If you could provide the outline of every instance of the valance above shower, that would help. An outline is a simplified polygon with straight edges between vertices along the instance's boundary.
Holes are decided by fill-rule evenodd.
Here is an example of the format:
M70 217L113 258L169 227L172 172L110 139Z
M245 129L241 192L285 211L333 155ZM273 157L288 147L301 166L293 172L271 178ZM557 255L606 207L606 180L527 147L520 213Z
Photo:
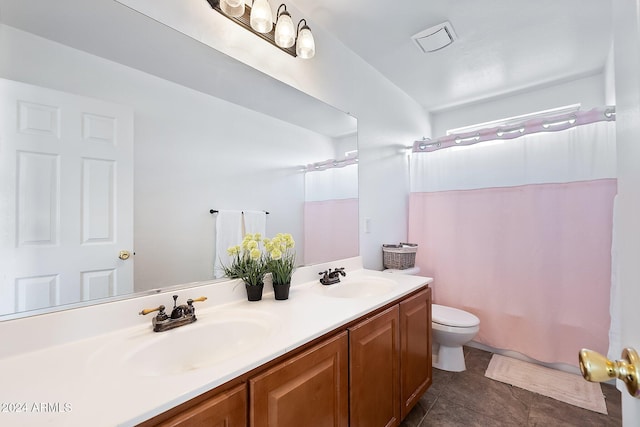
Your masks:
M576 126L603 121L615 121L615 106L605 106L585 111L576 110L557 114L545 114L537 115L524 121L512 120L507 121L498 126L487 127L467 132L453 133L433 140L426 138L414 142L412 152L417 153L435 151L451 147L472 145L480 142L496 140L506 140L520 137L526 135L541 132L552 132L565 130Z

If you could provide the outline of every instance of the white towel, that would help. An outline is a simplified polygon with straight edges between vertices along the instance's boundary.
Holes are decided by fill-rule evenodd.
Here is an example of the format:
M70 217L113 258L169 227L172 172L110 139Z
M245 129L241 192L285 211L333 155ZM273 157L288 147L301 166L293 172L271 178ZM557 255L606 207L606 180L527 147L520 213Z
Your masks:
M243 215L241 211L218 211L216 219L216 227L214 271L214 277L219 278L224 276L222 265L228 266L232 260L227 253L227 249L232 246L239 245L242 241Z
M244 234L251 234L260 233L264 238L266 233L266 212L262 211L244 211Z

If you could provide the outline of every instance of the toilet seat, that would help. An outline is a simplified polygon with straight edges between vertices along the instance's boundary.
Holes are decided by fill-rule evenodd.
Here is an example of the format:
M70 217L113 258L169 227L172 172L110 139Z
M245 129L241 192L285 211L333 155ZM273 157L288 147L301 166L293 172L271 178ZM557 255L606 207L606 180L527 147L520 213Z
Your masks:
M446 326L466 328L476 327L480 324L479 318L472 314L462 310L451 307L444 306L436 304L432 304L432 322Z

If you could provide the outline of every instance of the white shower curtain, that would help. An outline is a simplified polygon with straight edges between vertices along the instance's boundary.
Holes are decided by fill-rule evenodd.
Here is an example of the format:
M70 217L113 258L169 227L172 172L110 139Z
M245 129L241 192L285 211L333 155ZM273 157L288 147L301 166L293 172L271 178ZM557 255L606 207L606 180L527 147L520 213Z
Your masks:
M514 186L521 185L581 181L616 177L615 122L597 122L558 132L540 133L526 135L514 140L503 140L489 141L475 145L449 148L429 153L414 153L411 157L411 192L429 192Z

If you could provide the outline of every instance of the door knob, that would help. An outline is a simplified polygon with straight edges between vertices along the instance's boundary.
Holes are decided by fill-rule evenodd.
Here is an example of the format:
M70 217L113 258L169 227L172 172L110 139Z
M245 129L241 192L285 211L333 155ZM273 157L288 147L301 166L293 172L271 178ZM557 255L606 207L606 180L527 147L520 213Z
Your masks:
M130 255L130 252L125 250L121 250L119 253L119 259L124 260L125 260L129 259Z
M639 382L640 372L640 360L637 352L631 348L626 348L622 351L621 360L613 361L594 351L586 349L582 349L579 353L579 364L582 375L587 381L596 382L603 382L615 378L622 380L626 385L629 394L636 398L640 398Z

